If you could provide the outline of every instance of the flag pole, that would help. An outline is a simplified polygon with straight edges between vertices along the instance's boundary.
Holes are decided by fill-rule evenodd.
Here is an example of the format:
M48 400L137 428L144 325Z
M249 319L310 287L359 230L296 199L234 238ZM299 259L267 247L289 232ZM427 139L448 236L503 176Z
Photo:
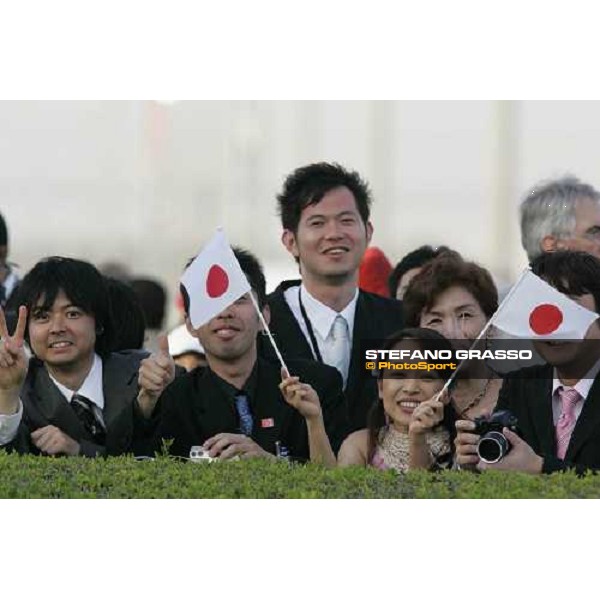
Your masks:
M277 346L266 321L259 307L253 292L250 290L249 294L261 322L267 334L275 352L279 361L281 365L290 376L290 373Z
M496 310L472 344L469 349L470 352L487 332L491 326L493 321L510 299L515 292L522 280L531 269L528 265L522 272L517 280ZM457 369L452 374L440 392L435 396L437 401L441 396L449 387L466 359L463 359Z

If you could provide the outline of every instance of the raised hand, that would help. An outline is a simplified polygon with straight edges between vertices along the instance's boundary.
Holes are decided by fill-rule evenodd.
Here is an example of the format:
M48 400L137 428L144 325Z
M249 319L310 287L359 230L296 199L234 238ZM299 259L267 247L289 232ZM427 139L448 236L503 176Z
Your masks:
M163 334L158 337L159 350L151 355L147 358L141 361L138 378L138 383L140 387L140 391L138 395L138 403L142 411L146 417L150 416L159 397L163 391L173 380L175 376L175 364L169 352L169 346L167 336Z
M449 401L449 397L446 390L441 394L437 394L429 400L422 402L414 409L409 426L409 434L416 435L421 435L430 431L442 421L444 413L444 407Z
M27 319L27 310L24 305L19 308L18 322L14 334L11 336L8 331L4 312L0 306L0 390L4 392L11 392L19 390L25 378L28 367L28 360L24 348L24 337Z
M311 385L300 382L299 377L294 376L290 376L283 367L281 371L282 381L279 387L287 403L300 412L301 415L307 419L316 419L320 418L322 414L320 402L318 395Z
M479 463L479 459L477 451L477 445L481 436L474 433L476 427L474 422L469 420L458 420L455 424L457 435L455 440L456 458L456 463L462 468L475 468Z

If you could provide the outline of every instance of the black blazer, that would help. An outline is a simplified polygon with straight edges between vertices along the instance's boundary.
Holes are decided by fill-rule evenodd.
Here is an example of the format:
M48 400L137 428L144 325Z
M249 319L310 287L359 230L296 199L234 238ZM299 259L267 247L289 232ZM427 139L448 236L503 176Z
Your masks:
M365 376L365 360L361 353L361 341L380 339L384 339L403 327L402 302L386 298L360 290L357 301L353 332L353 341L347 382L344 390L349 409L350 429L354 431L366 427L368 411L373 403L378 400L376 379ZM268 298L268 303L271 313L270 327L276 342L284 358L300 358L314 360L311 348L284 297L284 291L291 286L299 286L300 280L282 282ZM269 341L261 335L260 350L263 355L273 359L274 352Z
M18 320L18 310L19 306L18 301L18 291L21 284L20 280L13 289L10 295L5 300L3 309L5 313L5 317L9 333L13 333L16 328Z
M27 376L21 391L24 412L17 436L7 447L22 453L39 453L37 447L31 442L30 432L47 425L54 425L81 444L81 454L89 457L121 454L131 452L136 453L144 449L143 438L147 434L144 428L144 421L135 401L139 390L137 382L140 361L148 354L137 350L129 352L113 353L103 360L103 388L105 400L103 415L106 427L106 446L99 446L93 442L68 402L50 378L42 362L35 358L31 359Z
M159 400L153 417L158 423L152 449L157 452L163 449L163 440L172 440L168 451L175 456L188 457L191 446L204 444L205 440L219 433L239 433L239 418L233 402L211 370L205 367L200 367L175 379L165 390ZM255 397L249 400L254 422L251 438L269 453L276 454L276 440L287 448L292 458L309 459L308 437L305 420L296 410L286 403L278 387L281 381L279 364L259 358L258 362ZM348 433L347 409L342 390L342 378L336 369L311 361L290 361L289 368L305 383L311 384L318 394L321 402L325 426L332 447L335 453Z
M548 365L530 367L508 374L501 389L496 410L509 408L517 418L521 436L544 461L543 472L548 473L574 468L579 474L588 469L600 469L600 373L595 379L574 429L564 460L556 458L556 445L552 406L552 391L553 369Z

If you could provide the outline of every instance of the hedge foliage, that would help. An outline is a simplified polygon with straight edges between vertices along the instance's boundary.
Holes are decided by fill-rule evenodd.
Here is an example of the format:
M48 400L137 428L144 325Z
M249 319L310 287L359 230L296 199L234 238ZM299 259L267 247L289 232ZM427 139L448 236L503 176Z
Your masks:
M510 473L488 472L480 475L464 472L413 472L401 477L393 473L356 467L340 469L330 469L310 464L303 465L257 460L205 464L175 461L165 456L152 461L141 462L129 457L98 459L21 456L0 452L0 498L331 498L596 498L600 498L600 476L577 477L572 473L537 476Z

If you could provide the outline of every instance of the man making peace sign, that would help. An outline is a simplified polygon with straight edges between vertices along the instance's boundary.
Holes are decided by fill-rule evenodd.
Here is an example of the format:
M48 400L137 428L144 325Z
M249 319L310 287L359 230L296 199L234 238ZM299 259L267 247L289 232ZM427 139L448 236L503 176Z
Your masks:
M20 286L17 299L20 305L18 323L13 336L9 335L3 312L0 316L0 444L24 452L43 453L49 455L74 455L97 456L135 452L141 445L144 426L136 399L139 391L137 380L140 363L147 353L133 351L121 353L111 352L113 328L108 295L102 276L90 263L73 259L53 257L41 261L27 274ZM26 340L34 356L28 361L23 346ZM174 375L174 365L169 374L169 381Z

